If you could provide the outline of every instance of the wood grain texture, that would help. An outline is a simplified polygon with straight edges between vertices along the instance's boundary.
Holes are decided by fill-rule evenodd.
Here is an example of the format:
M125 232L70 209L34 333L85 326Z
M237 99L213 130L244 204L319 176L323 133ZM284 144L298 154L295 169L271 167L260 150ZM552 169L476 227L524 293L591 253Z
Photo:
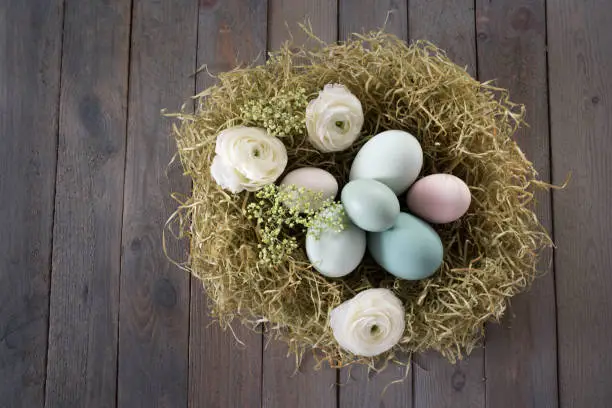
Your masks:
M368 372L368 368L361 366L344 368L340 370L340 386L338 390L338 407L403 407L408 408L412 406L412 369L406 374L406 367L398 366L389 367L381 373ZM391 0L378 2L374 8L371 2L364 0L353 1L349 0L340 0L339 7L340 12L339 19L340 40L347 39L349 35L355 32L366 32L378 29L384 25L386 20L385 31L394 34L403 39L408 39L408 33L407 0ZM395 380L404 380L402 382L390 385Z
M371 1L365 0L339 0L339 36L341 40L347 39L350 34L367 32L384 27L385 32L392 33L405 40L408 40L408 17L407 12L408 4L408 0L391 0L377 1L375 7Z
M609 381L612 376L612 309L610 305L610 289L612 285L612 219L609 214L612 197L612 165L609 158L612 147L612 33L610 27L612 12L609 1L603 0L572 1L559 0L548 3L548 30L551 136L553 179L554 183L562 183L571 171L572 177L567 189L553 193L554 226L557 249L555 253L559 362L560 407L609 407L612 400L612 388Z
M268 0L268 49L273 50L277 49L286 41L292 38L295 44L302 44L307 43L307 36L299 26L300 23L310 22L315 35L325 41L333 41L337 40L338 30L338 0L310 0L306 1L286 0Z
M118 386L118 407L186 407L188 398L188 354L190 281L188 275L170 263L162 253L162 229L166 220L176 207L176 203L169 196L172 191L188 192L189 181L182 176L179 166L167 166L176 149L170 134L171 121L159 115L162 108L178 109L194 90L194 74L196 67L197 27L197 0L186 0L179 3L169 0L134 0L133 8L128 119L128 130L122 243L123 247L120 306ZM169 255L178 258L184 258L186 246L169 240Z
M237 322L232 326L236 336L243 344L238 343L230 331L224 331L209 317L205 292L200 281L192 277L191 290L189 384L189 406L194 408L203 407L241 407L248 408L261 406L262 358L262 334L256 333ZM265 61L267 30L267 2L258 0L231 0L222 2L200 2L197 60L198 67L205 63L212 74L230 70L235 66ZM213 84L214 80L204 72L197 77L197 87L200 91Z
M285 407L308 408L312 407L331 408L337 406L337 394L335 385L337 381L337 370L324 366L319 370L313 370L314 362L312 357L303 359L299 372L295 373L295 359L287 356L287 346L283 343L272 340L264 347L263 360L263 380L262 391L263 406L267 408ZM287 0L269 0L268 21L268 48L272 50L276 49L288 38L287 25L291 28L294 34L294 40L297 45L303 43L306 39L303 33L297 31L297 23L309 19L315 34L325 41L335 41L337 37L337 0L314 0L306 2L299 2Z
M456 365L452 365L438 354L433 352L425 353L415 357L413 380L414 408L435 407L485 407L484 349L478 347L466 358ZM476 75L475 23L474 4L472 0L463 0L451 2L437 1L411 0L408 5L410 40L423 39L431 41L446 51L451 59L461 66L466 66L470 75Z
M319 370L315 368L316 362L312 354L307 352L301 363L300 368L296 371L295 356L289 356L287 344L271 341L264 350L263 369L263 408L283 408L287 407L298 408L333 408L337 407L336 374L337 370L331 369L325 364Z
M546 63L546 21L544 0L508 0L492 2L479 0L477 4L477 34L479 78L483 80L495 79L499 86L509 89L512 100L526 105L528 127L522 128L515 137L529 159L533 161L542 179L550 182L550 165L548 113L548 97ZM511 304L501 324L491 324L487 325L486 370L487 406L492 408L517 407L557 407L557 361L554 277L550 267L552 251L546 251L540 262L540 272L550 272L537 280L529 291L512 299ZM543 192L537 195L538 205L536 209L542 223L551 231L551 207L550 194Z
M468 357L456 364L452 365L438 353L432 351L415 356L412 366L414 370L413 376L414 380L413 390L414 396L414 408L421 408L437 407L444 408L479 408L485 406L484 352L477 349Z
M476 75L476 55L474 9L474 0L456 0L452 1L438 0L410 0L408 13L409 21L409 37L411 41L420 39L424 39L432 42L446 51L448 56L457 64L466 68L471 75Z
M110 407L115 405L121 232L126 130L126 116L129 48L130 0L113 2L66 0L62 65L62 80L53 251L46 407L86 406L91 407Z
M340 370L339 400L338 406L344 408L396 407L409 408L413 406L412 383L412 374L415 369L393 364L380 373L369 372L367 367L360 365L350 368L344 368Z
M0 364L0 406L36 408L44 406L44 389L46 370L49 289L57 139L61 43L62 35L62 1L0 1L0 248Z

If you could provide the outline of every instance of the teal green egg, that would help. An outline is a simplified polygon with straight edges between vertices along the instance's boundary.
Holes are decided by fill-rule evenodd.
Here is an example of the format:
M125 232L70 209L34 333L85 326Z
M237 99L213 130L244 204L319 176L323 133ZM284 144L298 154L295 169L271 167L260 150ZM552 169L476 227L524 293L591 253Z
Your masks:
M367 246L370 253L376 262L390 273L399 278L410 280L417 280L426 278L434 274L443 262L443 246L438 234L430 225L418 218L408 213L400 213L394 225L388 230L381 232L368 232L367 237Z
M341 200L345 210L352 222L360 228L366 231L375 231L375 232L387 230L393 226L400 211L400 207L398 199L394 192L384 184L375 180L369 179L359 179L350 182L344 187L341 193Z

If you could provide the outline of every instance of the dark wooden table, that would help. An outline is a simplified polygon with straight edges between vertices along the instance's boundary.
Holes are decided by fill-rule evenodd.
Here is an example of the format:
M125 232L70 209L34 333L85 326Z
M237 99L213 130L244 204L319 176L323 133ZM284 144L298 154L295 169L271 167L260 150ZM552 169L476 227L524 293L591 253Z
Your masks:
M612 406L612 163L612 3L608 0L260 0L0 0L0 407L387 407L592 408ZM297 374L284 346L239 327L234 330L245 346L210 323L201 284L166 261L161 249L162 225L175 206L168 193L190 187L176 166L166 167L175 150L169 135L170 121L160 116L160 108L177 109L188 97L212 82L206 74L193 74L204 63L215 73L254 59L265 60L266 50L277 48L288 36L286 21L300 43L305 37L295 30L295 23L308 17L320 38L332 41L382 25L391 9L387 29L408 40L426 38L446 49L452 58L481 80L495 79L510 90L513 100L527 104L529 126L516 137L545 180L560 184L572 173L568 189L539 196L539 216L553 234L558 248L542 261L542 270L552 270L512 303L502 323L488 325L485 346L454 367L433 353L416 356L409 372L398 365L375 377L358 368L353 370L313 369L309 358ZM407 379L381 392L390 382L405 375Z

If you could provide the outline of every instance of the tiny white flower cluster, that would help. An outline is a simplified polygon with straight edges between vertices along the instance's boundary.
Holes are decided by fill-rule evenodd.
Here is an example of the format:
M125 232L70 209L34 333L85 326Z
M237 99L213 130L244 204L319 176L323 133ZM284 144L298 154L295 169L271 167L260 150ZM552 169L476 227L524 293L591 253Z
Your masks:
M240 108L241 118L246 122L265 128L270 135L280 137L302 133L305 126L305 110L308 102L305 88L300 88L294 89L282 89L276 94L268 98L247 101L245 105Z

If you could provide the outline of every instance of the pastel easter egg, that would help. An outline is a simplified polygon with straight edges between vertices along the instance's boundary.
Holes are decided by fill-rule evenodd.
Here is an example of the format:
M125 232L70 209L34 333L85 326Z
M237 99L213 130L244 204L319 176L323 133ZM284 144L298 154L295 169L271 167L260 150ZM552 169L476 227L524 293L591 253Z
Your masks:
M300 195L297 191L293 191L288 199L283 202L287 207L299 207L301 211L305 209L305 204L309 203L310 209L317 210L326 199L334 199L338 192L338 183L332 174L322 169L311 167L304 167L292 171L287 174L280 183L281 189L283 186L294 185L298 188L304 188L308 192ZM320 196L313 195L320 192Z
M420 144L416 138L408 132L397 130L388 130L376 135L363 145L355 157L350 170L350 180L365 179L374 179L386 185L397 195L402 194L417 178L421 170L423 162L423 153Z
M425 222L410 214L401 212L398 217L393 227L383 232L370 232L367 236L367 246L374 260L382 267L390 273L399 278L410 280L417 280L426 278L435 273L442 263L443 257L443 247L439 236L433 228Z
M406 200L409 210L416 215L432 223L446 223L454 221L458 219L466 213L470 205L471 199L471 194L469 188L464 181L457 177L449 174L434 174L425 177L417 181L410 189L407 195Z
M353 223L363 230L370 231L384 231L392 226L400 212L400 207L398 199L394 192L384 184L372 179L358 179L348 183L343 189L341 195L341 200L347 214Z
M306 239L306 253L310 262L316 270L325 276L335 278L347 275L357 268L364 256L366 248L366 233L348 220L345 220L345 227L342 231L337 231L332 228L323 228L321 232L314 233L309 229Z

